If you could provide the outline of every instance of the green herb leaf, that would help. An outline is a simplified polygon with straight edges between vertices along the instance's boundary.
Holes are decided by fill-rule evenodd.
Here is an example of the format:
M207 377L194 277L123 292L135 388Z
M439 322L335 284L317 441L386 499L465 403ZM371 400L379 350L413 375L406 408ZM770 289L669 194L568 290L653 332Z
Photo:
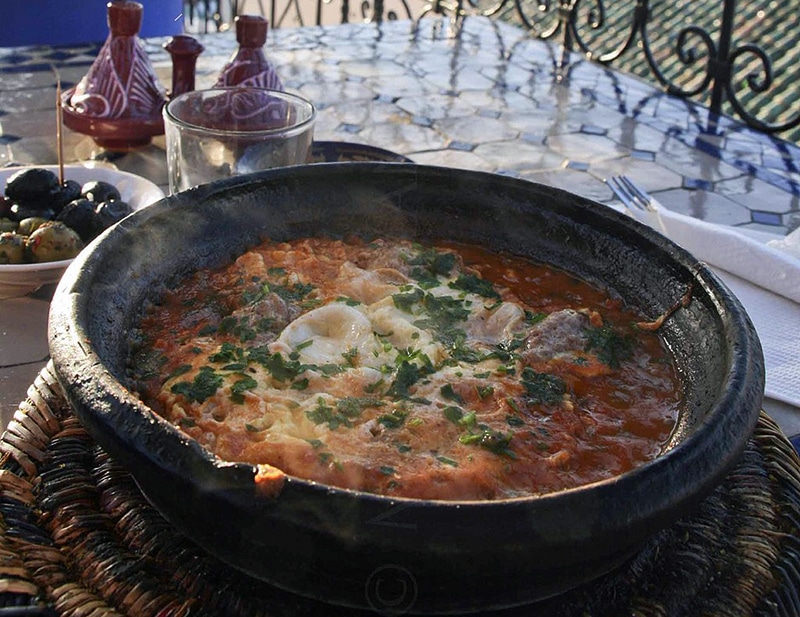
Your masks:
M440 392L443 398L447 400L453 401L459 404L463 405L464 403L463 397L460 396L453 388L451 384L446 384L440 388Z
M430 373L432 367L427 366L423 367L407 361L403 361L399 366L396 373L395 379L388 391L388 395L399 398L409 398L411 395L410 388L422 378Z
M249 349L247 354L248 360L258 363L271 373L274 378L280 382L291 381L306 370L306 366L296 360L286 359L281 353L270 353L267 346Z
M484 386L477 386L476 388L478 396L482 400L490 396L494 393L494 387L491 385L486 385Z
M223 382L223 377L218 374L210 367L203 366L194 378L192 382L178 382L171 387L171 392L182 396L191 402L196 402L201 403L215 394L218 388L222 386Z
M462 444L469 445L476 445L482 448L497 454L505 455L516 459L516 455L508 448L514 433L505 434L497 430L486 428L481 433L467 434L463 435L458 439Z
M583 351L589 352L594 351L600 361L612 368L619 368L620 364L631 357L635 340L631 335L621 333L607 325L597 328L591 328L586 331L586 343Z
M381 415L377 417L377 421L382 425L388 428L393 429L401 427L404 423L408 415L408 411L398 409L394 409L391 413Z
M408 262L410 265L421 266L422 270L430 275L437 276L445 276L451 273L457 262L455 254L450 252L439 252L432 248L424 248L414 256L410 258ZM414 276L414 269L412 269L411 275Z
M231 390L230 399L235 403L240 404L244 402L244 392L254 390L258 385L257 381L248 375L241 375L241 378L239 379L231 385Z
M526 398L529 403L551 405L560 402L566 392L566 384L559 376L542 373L538 373L529 367L524 367L522 374L522 383L526 391Z
M192 368L192 364L185 364L176 368L167 378L168 380L174 378L178 377L189 372Z
M454 467L459 467L458 462L453 459L440 455L436 456L436 458L438 461L446 465Z
M381 399L374 397L345 397L337 401L337 409L340 414L347 418L356 418L360 416L364 409L380 407L385 404Z
M412 312L413 307L422 301L426 293L419 288L415 287L411 292L393 294L392 299L395 307L406 312Z
M448 287L479 295L483 297L495 299L501 296L495 289L491 282L485 280L475 275L462 273L458 276L456 280L450 283Z
M454 406L448 406L443 409L442 412L446 419L455 424L458 424L463 417L464 413L462 409L458 407Z

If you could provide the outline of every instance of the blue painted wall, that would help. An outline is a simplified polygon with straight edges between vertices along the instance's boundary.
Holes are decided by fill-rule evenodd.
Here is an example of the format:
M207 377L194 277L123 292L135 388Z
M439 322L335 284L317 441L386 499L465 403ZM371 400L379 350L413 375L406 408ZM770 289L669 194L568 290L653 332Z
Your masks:
M0 21L0 47L48 44L70 44L103 41L108 37L107 12L106 7L108 0L0 0L0 10L2 14ZM175 35L183 32L183 0L138 0L143 6L143 25L140 33L142 37Z

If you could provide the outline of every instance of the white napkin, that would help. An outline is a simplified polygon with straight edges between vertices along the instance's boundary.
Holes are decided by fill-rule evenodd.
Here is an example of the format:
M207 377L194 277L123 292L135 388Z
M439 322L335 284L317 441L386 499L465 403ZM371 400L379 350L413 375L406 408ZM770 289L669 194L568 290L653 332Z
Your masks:
M798 228L783 238L770 240L766 243L768 246L776 248L785 252L799 259L800 259L800 228Z
M753 322L764 350L766 370L766 396L800 408L800 234L796 231L784 238L761 242L732 228L706 222L671 211L652 199L653 211L648 211L631 208L626 212L660 232L711 266L741 302Z
M636 217L662 233L701 260L711 265L736 275L763 288L800 303L800 258L785 249L796 250L795 242L800 249L800 236L762 243L732 228L710 223L668 210L651 198L651 204L655 207L653 212L640 211L632 212Z

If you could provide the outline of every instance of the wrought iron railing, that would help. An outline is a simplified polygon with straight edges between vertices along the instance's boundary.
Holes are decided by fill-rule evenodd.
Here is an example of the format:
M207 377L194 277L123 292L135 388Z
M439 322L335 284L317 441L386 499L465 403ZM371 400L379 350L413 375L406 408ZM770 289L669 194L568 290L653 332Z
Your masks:
M430 15L448 15L458 21L469 15L479 14L521 25L537 37L558 42L561 50L560 66L565 67L575 53L658 82L667 92L704 104L713 113L737 117L754 128L800 143L800 13L795 2L782 2L778 0L699 0L354 0L351 7L351 0L317 0L317 23L321 21L323 5L336 4L341 8L341 21L353 21L352 13L367 21L403 18L420 19ZM303 0L285 0L298 7ZM273 0L273 7L282 1Z
M480 13L523 25L539 38L556 40L562 45L562 63L567 63L571 53L578 52L596 61L626 69L659 83L670 93L702 103L714 113L736 116L752 127L768 133L780 133L792 141L800 141L800 12L793 3L733 0L626 0L456 0L454 4L433 0L429 5L434 12L458 14Z

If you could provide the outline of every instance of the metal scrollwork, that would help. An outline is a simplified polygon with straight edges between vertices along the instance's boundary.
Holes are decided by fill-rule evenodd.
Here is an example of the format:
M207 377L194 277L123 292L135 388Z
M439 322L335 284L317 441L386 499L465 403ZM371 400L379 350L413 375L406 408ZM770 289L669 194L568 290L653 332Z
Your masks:
M689 26L680 30L675 46L678 58L683 65L689 68L695 66L705 56L706 60L704 68L705 72L700 83L693 88L685 88L679 85L675 81L668 78L660 69L650 48L649 39L644 37L644 50L651 69L660 83L665 86L670 93L687 98L698 95L707 89L714 76L713 63L717 53L716 46L710 34L702 28L695 26ZM699 40L705 48L705 52L699 52L692 40L694 38Z
M663 45L656 52L650 30L654 22L650 0L636 0L632 12L621 1L607 6L604 0L571 0L466 0L474 12L519 23L530 30L536 38L551 39L558 37L563 49L561 69L568 60L570 52L580 52L586 57L608 65L625 62L634 49L643 52L647 71L671 94L705 102L713 113L732 112L748 124L762 131L776 133L800 127L800 111L787 105L779 121L761 120L764 110L771 107L769 98L771 90L777 86L771 57L762 47L749 43L734 46L736 0L724 0L719 4L710 3L702 12L709 15L713 25L713 32L698 25L688 25L681 28L671 41L672 54L665 54ZM660 30L659 37L664 40L668 33ZM670 56L680 63L670 62Z
M789 131L800 126L800 109L793 102L799 93L787 90L800 87L786 71L777 74L771 57L761 46L750 43L734 44L734 35L752 31L751 24L741 31L735 27L736 0L724 0L720 3L709 2L696 13L672 15L668 20L663 14L668 2L658 4L659 14L653 14L655 2L651 0L523 0L427 0L422 10L413 9L411 0L360 0L360 17L365 21L379 22L384 19L413 19L415 28L420 19L430 14L452 16L455 24L453 32L458 34L462 19L468 15L480 15L518 24L528 29L537 38L558 40L561 46L561 59L556 71L563 72L573 51L602 64L613 65L654 79L673 95L702 102L714 113L731 113L759 130L774 133ZM712 25L706 28L695 24L684 25L674 35L670 35L670 25L699 14ZM299 0L286 0L286 6L278 23L291 8L297 10ZM342 22L348 20L349 0L342 0ZM785 103L775 106L771 97L777 89ZM318 22L320 7L339 0L318 0ZM800 41L800 32L794 32L795 39ZM664 19L668 25L662 25L658 19Z
M363 21L368 22L380 22L386 19L391 21L401 19L412 18L412 11L407 0L390 0L387 7L386 0L363 0L360 4L360 15Z
M734 68L741 56L750 55L757 59L763 72L761 75L753 71L749 72L743 82L732 79L727 83L727 99L738 115L742 117L748 124L766 132L781 132L800 126L800 113L782 123L766 123L748 111L740 100L736 87L737 83L746 83L752 93L760 94L769 92L774 87L774 79L771 60L768 54L758 46L751 43L738 48L730 55L731 71L732 76L736 74Z

